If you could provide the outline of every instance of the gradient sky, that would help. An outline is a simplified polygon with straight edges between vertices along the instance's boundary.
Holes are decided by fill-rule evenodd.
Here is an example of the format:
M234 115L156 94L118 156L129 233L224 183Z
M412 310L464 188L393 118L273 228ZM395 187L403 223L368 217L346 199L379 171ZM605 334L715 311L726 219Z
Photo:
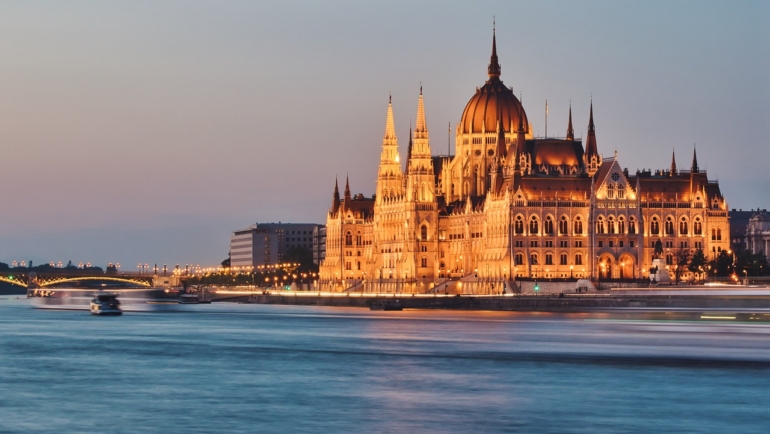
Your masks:
M598 148L607 157L617 149L621 165L630 169L669 167L673 148L680 166L689 168L693 143L697 143L699 165L719 182L731 208L770 208L770 155L767 138L770 127L770 2L474 1L311 2L307 1L112 1L8 2L0 3L0 133L4 198L0 212L0 261L123 263L122 269L136 269L137 262L213 265L227 257L230 232L257 222L324 222L336 175L343 184L347 173L354 193L373 194L389 92L393 98L396 125L403 156L422 83L432 150L447 153L447 123L455 124L476 87L484 84L491 46L492 18L495 14L502 80L520 94L536 133L544 134L544 102L549 102L549 135L565 135L568 105L572 102L576 135L585 136L589 104L593 95Z

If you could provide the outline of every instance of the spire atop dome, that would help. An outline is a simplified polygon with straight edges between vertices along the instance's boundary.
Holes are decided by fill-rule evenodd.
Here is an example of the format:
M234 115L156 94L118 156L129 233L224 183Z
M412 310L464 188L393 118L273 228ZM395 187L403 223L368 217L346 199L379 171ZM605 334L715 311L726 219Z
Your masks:
M590 112L588 129L589 133L595 131L594 121L593 120L593 115L592 100L591 98L590 108Z
M499 78L501 72L501 68L498 59L496 48L496 44L495 25L493 19L493 35L492 52L488 68L488 72L490 79Z
M502 110L500 110L498 121L498 134L496 150L496 156L498 160L502 159L507 157L506 153L505 132L503 124L502 115Z
M677 169L675 157L675 150L672 150L672 160L670 170L670 176L674 177L677 173Z
M693 173L699 173L699 169L697 161L696 148L694 143L693 148L693 158L692 162L691 171Z
M574 132L572 122L571 102L570 101L569 112L569 119L568 123L567 134L566 136L567 140L574 140Z

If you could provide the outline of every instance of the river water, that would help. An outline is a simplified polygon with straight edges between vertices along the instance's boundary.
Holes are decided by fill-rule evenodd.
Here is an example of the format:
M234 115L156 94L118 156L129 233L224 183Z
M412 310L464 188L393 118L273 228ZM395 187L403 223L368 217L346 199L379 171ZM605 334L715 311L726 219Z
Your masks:
M93 317L86 312L34 310L23 300L0 298L0 432L19 433L175 433L179 432L360 433L765 433L770 431L770 323L741 323L729 320L687 321L611 317L603 314L583 315L432 311L375 312L346 308L222 304L193 306L181 313L129 313L113 318Z

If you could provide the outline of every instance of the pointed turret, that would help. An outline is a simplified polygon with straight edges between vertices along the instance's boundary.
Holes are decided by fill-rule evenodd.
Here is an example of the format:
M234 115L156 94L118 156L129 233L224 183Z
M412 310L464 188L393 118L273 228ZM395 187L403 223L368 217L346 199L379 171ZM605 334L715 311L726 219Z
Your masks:
M675 151L672 150L672 160L670 169L669 176L673 177L674 176L677 174L677 167L675 157Z
M569 108L568 128L567 129L566 139L571 141L574 140L574 132L573 128L572 121L571 102Z
M420 86L420 93L418 101L417 115L414 133L414 139L428 139L428 133L426 121L425 116L424 104L422 90L422 86Z
M593 106L591 100L588 131L584 160L587 173L592 177L598 170L599 166L601 163L601 159L599 155L596 141L594 120L593 119Z
M378 204L387 198L397 197L403 195L403 172L400 165L400 160L393 113L392 98L389 97L387 112L385 133L383 138L380 163L378 172L377 191L376 198Z
M409 139L407 151L407 155L405 167L408 172L410 162L412 157L413 140L412 139L413 132L411 127L410 125Z
M497 132L498 133L496 150L495 154L497 159L501 160L507 157L506 141L505 136L505 132L504 127L502 121L502 108L500 114L498 121Z
M336 214L340 206L340 195L338 187L338 182L336 177L335 179L335 185L334 189L332 206L331 211L332 214Z
M347 176L346 177L346 184L344 194L343 204L345 209L350 209L352 198L350 189L349 184L349 180Z
M697 161L697 157L695 145L693 147L693 158L692 162L691 171L693 173L699 173L699 169Z
M497 54L496 49L496 38L494 24L493 26L493 35L492 52L488 69L488 73L490 80L498 79L501 73L501 68L499 63Z

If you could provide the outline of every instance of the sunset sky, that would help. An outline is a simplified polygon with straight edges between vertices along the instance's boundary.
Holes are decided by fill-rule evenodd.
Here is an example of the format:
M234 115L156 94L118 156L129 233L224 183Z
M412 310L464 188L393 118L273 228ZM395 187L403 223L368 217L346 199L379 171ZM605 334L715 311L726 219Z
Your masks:
M731 208L770 208L770 48L770 2L468 1L311 2L307 1L111 1L0 2L0 140L4 194L0 215L0 261L123 263L122 270L136 269L137 262L214 265L227 257L230 232L258 222L325 222L336 175L343 186L347 174L354 193L373 194L388 99L392 93L398 139L404 156L421 83L433 153L447 153L447 125L455 127L469 98L487 78L494 15L503 81L519 95L537 136L544 134L545 99L549 104L548 135L564 136L570 100L576 136L584 136L592 96L599 152L609 157L617 150L620 163L631 171L670 167L672 149L681 168L689 168L694 143L701 169L719 182Z

